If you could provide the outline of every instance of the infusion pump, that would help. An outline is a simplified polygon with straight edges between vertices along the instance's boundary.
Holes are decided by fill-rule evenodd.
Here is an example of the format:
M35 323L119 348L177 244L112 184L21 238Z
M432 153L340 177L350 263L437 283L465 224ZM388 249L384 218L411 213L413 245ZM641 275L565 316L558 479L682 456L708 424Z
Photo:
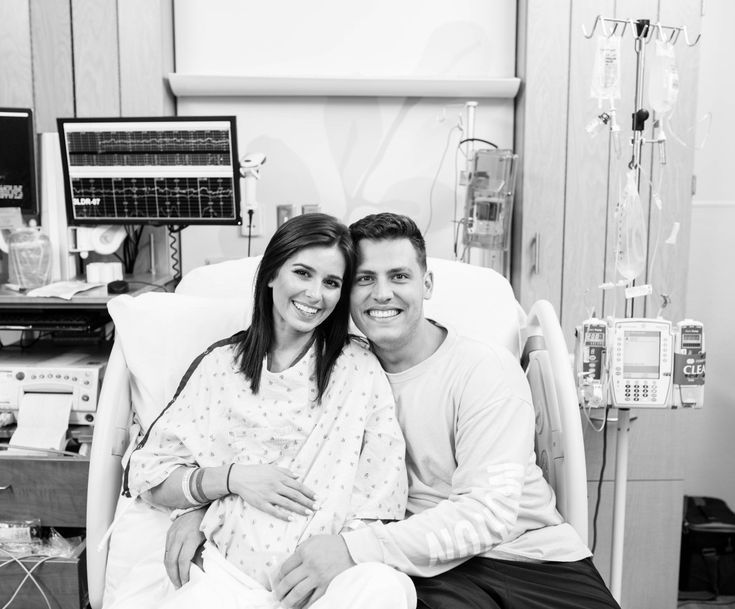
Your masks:
M619 408L643 408L702 407L705 369L704 334L701 322L685 320L673 326L668 320L641 318L587 319L576 331L575 365L580 404L586 408L612 406Z

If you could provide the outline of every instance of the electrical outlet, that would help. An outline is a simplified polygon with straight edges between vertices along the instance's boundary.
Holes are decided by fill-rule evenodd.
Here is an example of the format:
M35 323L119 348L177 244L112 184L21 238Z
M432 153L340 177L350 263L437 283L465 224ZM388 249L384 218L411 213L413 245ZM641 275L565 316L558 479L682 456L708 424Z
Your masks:
M261 236L263 229L261 221L261 214L259 208L252 208L253 212L252 219L250 218L249 209L243 209L242 214L241 234L246 237L250 235L252 237Z

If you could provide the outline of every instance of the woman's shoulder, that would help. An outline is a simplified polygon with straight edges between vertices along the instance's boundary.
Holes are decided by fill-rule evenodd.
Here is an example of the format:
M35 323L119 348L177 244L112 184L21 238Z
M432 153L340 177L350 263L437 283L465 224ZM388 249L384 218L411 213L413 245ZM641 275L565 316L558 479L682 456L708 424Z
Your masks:
M219 365L222 357L232 358L236 349L243 339L245 331L240 331L233 335L219 340L211 344L198 355L191 363L189 367L190 372L197 368L201 368L206 365Z
M379 362L377 358L370 348L367 340L361 337L354 335L350 335L346 345L342 352L342 357L354 359L356 365L361 365L376 366L380 368Z

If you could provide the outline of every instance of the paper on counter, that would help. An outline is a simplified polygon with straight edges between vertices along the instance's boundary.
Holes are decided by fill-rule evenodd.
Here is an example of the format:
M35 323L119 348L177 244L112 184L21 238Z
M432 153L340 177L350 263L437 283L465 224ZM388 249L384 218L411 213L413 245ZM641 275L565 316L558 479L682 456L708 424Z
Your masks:
M17 416L17 427L10 440L6 454L37 456L42 456L45 450L57 451L64 450L72 403L72 395L68 394L42 393L27 393L22 397ZM28 450L22 447L36 448L40 450Z
M25 295L33 297L56 297L69 300L78 293L106 285L103 283L90 283L83 281L73 280L71 281L61 281L53 283L28 291Z

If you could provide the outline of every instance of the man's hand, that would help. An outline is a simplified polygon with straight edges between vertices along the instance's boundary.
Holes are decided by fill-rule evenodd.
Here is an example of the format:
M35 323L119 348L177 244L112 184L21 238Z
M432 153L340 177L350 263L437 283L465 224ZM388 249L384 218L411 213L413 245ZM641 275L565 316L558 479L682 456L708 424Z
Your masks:
M318 535L308 539L297 547L294 553L282 564L274 590L275 595L284 606L302 608L308 607L323 595L331 581L341 572L355 565L341 536L337 535Z
M191 563L199 547L204 541L204 536L199 528L207 509L203 508L182 515L175 519L168 530L164 558L164 562L167 573L175 587L179 588L188 581Z

